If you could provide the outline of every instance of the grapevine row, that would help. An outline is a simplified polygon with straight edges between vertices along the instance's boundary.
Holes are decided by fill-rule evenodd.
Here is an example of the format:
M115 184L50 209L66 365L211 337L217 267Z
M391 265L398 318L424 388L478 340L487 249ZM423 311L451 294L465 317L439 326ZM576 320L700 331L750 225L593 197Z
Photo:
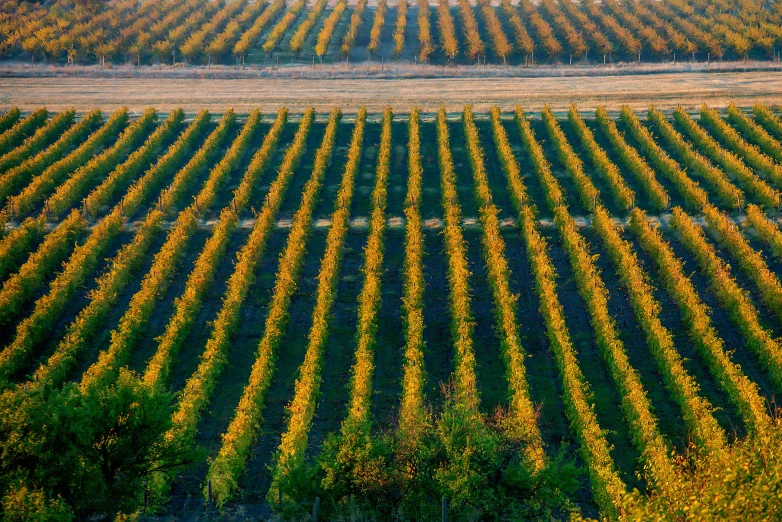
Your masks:
M548 254L546 242L537 229L537 221L533 208L529 205L519 166L501 121L499 109L495 106L491 109L494 140L514 207L518 213L528 258L533 272L540 303L540 311L546 326L546 332L563 384L563 397L567 414L580 443L581 453L586 463L596 502L604 517L616 516L627 490L615 467L605 433L599 426L590 398L590 390L578 365L578 357L566 326L565 313L558 296L556 286L556 270Z
M771 248L775 255L782 257L782 231L773 223L767 220L761 208L755 205L749 204L746 209L746 213L748 222L759 234L761 239L767 243Z
M75 119L75 112L72 108L55 116L44 125L38 128L33 135L24 140L19 146L8 152L0 156L0 172L5 172L12 168L17 166L30 157L39 153L47 147L72 125Z
M770 424L765 405L757 387L742 371L740 366L731 361L722 340L712 324L710 311L698 295L693 284L685 273L683 264L674 254L669 244L664 241L660 233L649 225L645 214L639 209L634 209L631 215L631 229L639 240L642 247L650 256L658 268L658 275L667 291L677 303L684 323L687 327L689 336L708 365L709 370L737 408L748 426L754 429L762 430ZM684 227L690 219L675 207L672 223L681 231L695 230L690 228L682 228L676 221L678 216L684 216Z
M776 193L766 182L761 179L750 169L737 156L723 148L697 123L682 109L678 108L673 114L676 121L699 149L703 150L705 154L720 164L728 174L732 175L739 180L743 189L765 205L771 206L776 204Z
M404 285L402 303L405 331L404 362L401 403L399 411L399 439L413 447L421 440L421 430L428 419L424 404L424 386L426 378L424 356L425 347L423 301L425 289L423 258L425 249L423 223L420 212L422 193L423 170L422 166L419 111L414 108L411 112L408 125L408 185L404 212L406 220L405 231Z
M588 308L598 347L620 392L622 405L633 440L646 464L647 477L654 486L669 495L677 489L677 474L673 463L669 457L670 450L658 428L657 421L651 409L651 402L646 394L637 371L631 366L623 344L619 337L616 324L608 310L608 292L583 237L578 233L575 222L564 205L550 204L550 209L554 213L556 225L573 270L578 291ZM555 202L554 194L561 193L561 188L547 166L535 169L543 181L544 191L548 194L547 201ZM537 141L531 128L526 127L527 131L522 133L522 140L530 152L536 148L529 146ZM517 107L517 119L525 119L522 109Z
M127 109L119 109L106 123L70 154L50 165L33 179L22 192L11 198L9 204L12 208L14 213L22 215L26 213L50 191L59 185L73 172L93 159L96 155L116 134L124 126L128 119Z
M662 137L689 169L694 173L700 176L716 193L726 207L732 207L742 200L743 194L730 180L723 171L715 167L675 130L663 113L653 107L648 110L648 117ZM629 127L630 132L646 153L660 170L667 173L670 179L683 179L684 173L677 162L670 157L661 146L657 144L649 130L643 126L633 111L628 107L623 107L621 113L621 120Z
M756 123L750 118L743 114L741 110L731 103L728 107L727 112L729 121L738 128L744 137L747 137L757 145L761 149L758 150L733 138L729 138L748 151L754 159L752 163L757 163L759 169L768 172L776 172L779 167L774 165L771 158L778 163L782 163L782 144L760 125ZM777 179L780 174L776 173Z
M173 315L169 319L164 333L158 340L158 346L144 373L144 381L155 386L161 386L168 382L168 376L181 346L185 341L202 306L205 293L212 285L219 261L223 256L228 245L230 233L238 226L238 215L249 203L250 195L259 178L266 170L276 149L287 119L287 110L280 109L274 124L267 134L261 147L254 156L242 179L241 184L234 193L232 204L222 210L218 223L202 250L187 280L183 293L175 299ZM303 151L303 146L312 124L313 112L309 111L304 114L295 138L287 152L277 178L271 186L257 220L267 228L279 208L283 194L293 173L295 165Z
M718 238L720 243L724 245L739 267L758 287L762 299L767 306L780 317L782 317L782 285L777 277L768 267L761 254L750 246L748 242L742 235L737 226L715 208L711 206L707 206L702 210L707 222Z
M451 315L451 336L455 353L455 386L457 403L464 406L469 413L477 414L479 401L477 392L473 343L474 322L472 313L469 280L470 273L467 258L467 246L461 230L461 213L456 186L456 178L450 144L445 108L441 107L438 112L436 121L441 190L441 203L444 215L444 228L443 232L447 262L447 274Z
M668 208L670 197L667 192L657 179L655 172L638 152L635 148L631 147L618 129L615 122L610 118L604 107L599 107L596 112L596 118L603 132L628 170L634 174L645 190L657 209ZM680 173L674 171L665 173L672 180L680 182L684 188L685 198L691 204L705 203L706 195L698 186L687 179L683 180L678 177Z
M18 122L8 130L0 134L0 154L5 154L22 144L26 139L34 134L38 128L42 126L47 120L49 113L44 107L33 112L24 119Z
M758 120L767 129L774 133L778 137L782 137L782 119L771 111L768 107L759 104L753 105L753 113Z
M618 168L609 158L605 151L597 144L593 132L587 126L574 103L570 108L568 114L568 120L575 132L592 163L611 188L611 193L619 204L626 209L633 206L635 199L635 193L626 183ZM651 188L661 188L654 179L654 183L650 184ZM665 202L665 197L660 198L660 194L656 199L659 203Z
M238 488L238 480L245 468L251 447L257 437L266 393L273 377L276 354L284 338L291 303L306 253L306 247L312 227L312 215L318 200L325 174L332 157L337 129L341 116L339 110L333 110L321 144L316 154L312 173L304 188L299 208L294 216L285 248L281 256L272 296L269 304L262 337L251 373L231 422L222 437L222 444L208 471L208 476L212 483L215 500L222 505L232 497Z
M609 214L601 206L594 213L593 226L605 245L624 286L628 292L636 317L646 336L647 344L671 394L683 412L685 421L699 444L712 451L718 451L725 447L727 440L725 433L712 414L713 408L709 402L699 395L699 386L692 376L686 370L683 359L677 351L671 334L661 321L660 316L662 310L659 302L655 299L653 290L630 244L621 237Z
M22 311L22 307L34 296L43 285L50 274L67 257L86 228L86 224L79 211L73 211L57 228L47 235L37 251L33 253L14 275L5 281L0 292L0 324L7 324Z
M505 243L501 234L497 208L492 201L492 196L477 128L474 122L471 105L464 108L463 119L468 153L473 174L474 192L480 205L479 216L483 231L482 238L485 262L493 297L496 327L505 360L510 398L510 413L522 439L527 442L526 459L531 469L539 471L543 468L545 459L542 439L537 423L535 408L530 396L524 363L527 354L521 342L517 318L517 298L512 292L510 286L510 270L505 255Z
M159 231L164 214L159 212L147 218L130 243L124 246L110 262L110 269L98 279L96 288L90 295L90 303L80 311L68 328L65 335L45 364L36 371L36 381L43 383L50 383L55 386L65 380L75 366L79 354L85 347L89 346L119 297L119 292L129 284L145 259L152 240ZM203 110L189 127L150 170L133 185L132 195L126 196L127 203L116 205L109 215L102 223L120 219L125 209L131 213L151 194L164 178L172 173L183 161L189 151L203 134L210 118L209 113ZM225 136L223 129L229 128L234 116L230 113L205 141L202 148L193 157L184 168L200 169L199 156L212 155L222 142L214 137Z
M111 338L108 348L102 351L97 360L83 375L80 384L82 390L97 389L111 382L144 332L146 325L154 310L156 301L163 296L184 254L185 250L198 226L197 216L211 207L221 187L229 176L238 166L250 145L260 125L261 115L255 109L249 116L247 121L239 134L220 162L212 170L208 178L190 206L179 213L176 221L169 230L164 245L153 258L152 267L142 280L140 289L133 296L117 327L111 333ZM153 219L160 210L156 210L149 214L147 219Z
M359 168L363 143L366 110L363 106L358 114L344 172L326 241L326 247L317 278L316 304L312 314L312 323L309 331L307 348L304 360L299 369L293 397L287 407L288 421L272 465L272 484L268 496L273 499L288 476L303 467L309 431L315 411L317 395L320 387L323 353L328 336L329 317L335 297L343 246L348 230L348 222L354 189L354 181Z
M559 160L573 179L582 204L584 208L594 210L598 203L599 193L589 177L584 173L582 161L575 153L551 110L549 106L545 106L541 114L542 118L549 137L556 148Z
M47 168L67 154L93 132L102 117L100 110L94 110L86 115L78 122L60 136L55 143L26 160L19 165L4 172L0 178L0 201L4 200L21 189L34 177L44 172Z
M364 248L363 283L358 299L357 323L355 357L351 374L347 414L341 424L339 446L335 454L329 454L324 458L326 474L323 483L327 487L337 481L362 479L362 475L377 463L366 456L366 448L371 448L372 426L371 409L375 368L374 355L377 348L378 313L381 303L382 282L386 220L387 188L391 157L393 112L387 107L384 111L378 154L374 188L371 195L372 205L367 242ZM353 470L348 477L339 476L346 465Z
M757 146L750 143L732 127L723 120L715 110L703 105L700 112L701 119L713 134L744 160L748 166L764 173L777 187L782 186L782 167L775 164L773 159L760 150ZM745 123L739 126L743 132L753 138L758 135L752 124L732 105L728 110L732 122ZM775 150L773 142L770 150Z

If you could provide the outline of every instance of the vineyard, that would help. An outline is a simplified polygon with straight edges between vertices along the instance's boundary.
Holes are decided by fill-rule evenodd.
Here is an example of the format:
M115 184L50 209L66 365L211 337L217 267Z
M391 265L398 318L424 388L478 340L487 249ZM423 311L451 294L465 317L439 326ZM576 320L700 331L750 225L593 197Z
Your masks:
M11 0L0 5L0 59L7 61L69 65L201 66L276 67L294 64L383 62L426 63L445 65L490 63L523 66L551 64L575 65L644 62L747 60L779 61L782 48L782 4L769 0L539 0L503 0L413 1L361 0L176 0L150 1L128 0L47 0L39 3Z
M627 107L528 114L521 108L476 115L468 104L461 113L316 112L223 114L118 110L114 114L9 110L0 116L0 220L0 382L1 484L7 510L23 483L64 513L148 510L195 516L210 509L233 515L304 517L314 509L327 517L363 508L387 516L435 518L444 507L459 517L562 517L573 508L590 517L648 516L652 512L682 513L702 520L725 491L737 497L732 515L780 513L780 430L774 397L782 387L782 114L770 107L634 112ZM94 454L69 472L45 472L63 465L51 449L76 440ZM89 486L102 492L102 500L80 496Z

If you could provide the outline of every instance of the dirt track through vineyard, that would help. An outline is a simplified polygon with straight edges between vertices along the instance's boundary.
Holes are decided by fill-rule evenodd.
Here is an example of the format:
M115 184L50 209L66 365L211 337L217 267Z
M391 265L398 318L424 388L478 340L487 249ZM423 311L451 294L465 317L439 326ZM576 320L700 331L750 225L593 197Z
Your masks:
M474 103L476 112L486 111L492 104L507 108L519 103L529 110L538 111L547 103L555 110L561 110L576 102L586 111L603 103L615 107L626 103L640 110L652 102L660 108L670 108L680 105L693 108L700 103L722 108L732 101L744 106L755 102L776 105L782 103L782 72L755 72L750 73L702 73L554 78L469 78L377 80L367 79L168 79L164 81L153 78L22 78L14 77L0 78L0 106L28 109L44 106L56 111L72 107L83 110L99 107L107 111L126 106L135 112L152 105L163 111L180 107L189 112L204 108L219 112L229 107L244 112L257 107L264 111L270 111L284 105L295 111L311 106L320 111L339 105L347 112L355 112L362 103L371 111L378 111L389 104L399 113L405 113L415 106L430 111L444 103L449 111L460 111L465 103Z

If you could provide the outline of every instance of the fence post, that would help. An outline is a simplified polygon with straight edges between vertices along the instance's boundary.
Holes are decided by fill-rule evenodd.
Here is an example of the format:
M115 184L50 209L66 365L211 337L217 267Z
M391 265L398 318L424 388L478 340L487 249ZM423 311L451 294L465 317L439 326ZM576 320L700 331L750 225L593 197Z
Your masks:
M441 518L442 522L447 522L447 499L444 495L441 501Z
M313 518L313 522L317 522L318 520L318 515L320 503L320 497L316 497L315 502L313 509L313 513L312 518Z

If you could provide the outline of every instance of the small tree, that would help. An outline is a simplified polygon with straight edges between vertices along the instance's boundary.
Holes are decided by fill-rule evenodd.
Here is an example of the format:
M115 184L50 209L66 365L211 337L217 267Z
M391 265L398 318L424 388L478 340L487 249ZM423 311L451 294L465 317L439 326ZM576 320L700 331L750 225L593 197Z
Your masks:
M197 454L193 449L178 446L176 441L166 441L165 434L171 426L172 395L158 391L124 369L114 384L94 391L81 392L76 384L70 384L59 390L48 390L43 385L28 392L22 389L6 391L0 398L0 491L7 492L19 487L50 492L59 495L81 516L97 511L119 512L136 510L143 501L144 482L162 472L167 472L193 460Z

